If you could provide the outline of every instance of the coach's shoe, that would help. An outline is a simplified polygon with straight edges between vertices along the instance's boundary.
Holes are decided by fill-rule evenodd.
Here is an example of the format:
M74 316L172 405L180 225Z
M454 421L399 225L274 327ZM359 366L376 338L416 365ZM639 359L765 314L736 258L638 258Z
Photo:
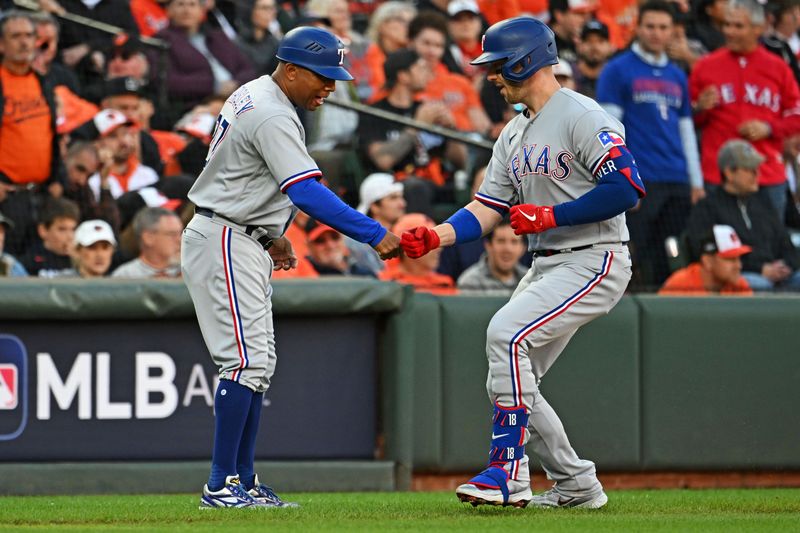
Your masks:
M590 493L582 496L574 497L565 496L557 491L555 486L546 492L533 496L527 507L554 508L576 508L597 509L605 506L608 501L608 497L602 489Z
M217 491L211 491L206 483L204 487L199 507L202 511L204 509L225 508L245 508L264 507L260 503L255 500L244 488L240 481L238 476L227 476L225 486L221 489Z
M456 494L461 502L469 503L474 506L483 505L512 506L521 508L527 506L532 497L529 478L525 481L510 479L507 470L498 466L491 466L464 484L460 485L456 490Z
M247 492L257 502L263 505L275 507L290 508L294 508L299 507L299 504L292 502L285 502L268 486L259 482L257 474L255 477L254 487Z

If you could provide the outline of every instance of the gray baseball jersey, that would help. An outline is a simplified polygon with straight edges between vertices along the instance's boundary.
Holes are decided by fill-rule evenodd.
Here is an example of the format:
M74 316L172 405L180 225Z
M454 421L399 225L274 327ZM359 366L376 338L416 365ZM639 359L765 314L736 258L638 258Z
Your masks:
M608 131L624 139L624 129L621 123L606 113L594 100L568 89L562 89L553 95L543 108L532 119L520 114L507 124L496 143L482 186L475 198L486 204L506 209L518 203L530 203L540 205L554 205L577 199L595 186L594 169L612 145L601 134ZM627 242L629 238L624 213L613 218L595 223L551 229L543 233L528 235L530 250L571 248L590 244Z
M244 85L232 94L223 107L210 143L205 167L189 193L189 199L197 206L211 209L219 215L239 224L261 226L273 237L281 237L298 210L283 192L291 183L322 174L305 147L305 132L293 105L270 76L263 76Z
M272 237L283 236L297 209L283 192L291 183L321 174L316 164L307 153L303 128L291 102L268 75L242 86L229 97L222 109L211 141L205 167L189 194L189 198L199 207L212 210L213 216L195 215L184 231L181 254L183 276L193 301L202 333L211 356L220 369L220 377L238 382L258 392L267 390L276 362L274 332L272 320L270 279L273 266L271 258L260 243L245 231L248 225L263 227Z
M629 239L623 213L605 221L574 226L557 227L528 237L531 250L563 250L549 256L535 256L531 269L522 280L508 303L492 318L487 331L487 354L489 362L487 389L492 403L507 409L524 407L529 419L520 444L531 444L549 479L555 480L560 493L569 496L585 495L601 489L593 463L579 458L571 446L560 419L539 392L539 382L579 327L610 311L622 296L631 276L631 261L625 242ZM609 150L623 143L623 127L592 100L567 89L561 89L553 95L534 117L518 116L509 122L496 143L485 179L475 199L487 205L507 209L518 203L553 205L577 199L597 185L594 175ZM508 473L509 490L516 492L529 488L528 456L524 455L501 465ZM574 252L564 250L584 246L591 246Z

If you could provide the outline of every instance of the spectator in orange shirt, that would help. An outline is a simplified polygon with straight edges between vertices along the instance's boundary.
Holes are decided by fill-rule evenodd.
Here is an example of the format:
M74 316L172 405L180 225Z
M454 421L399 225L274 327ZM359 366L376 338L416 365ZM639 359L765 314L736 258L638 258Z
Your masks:
M742 268L741 256L752 252L752 247L742 244L734 229L727 225L716 225L702 238L702 253L699 261L677 271L670 276L659 291L660 295L703 295L720 294L751 295L753 292L746 280L741 276Z
M371 43L366 50L365 59L369 72L368 84L370 88L370 93L358 95L365 101L372 104L385 96L384 87L385 83L384 64L387 54L403 49L408 45L408 26L410 22L417 14L416 8L408 3L399 1L389 1L380 5L371 17L367 31L367 35Z
M27 12L9 11L0 22L0 52L2 59L0 66L0 210L15 223L16 231L7 237L6 246L8 252L20 257L35 238L35 211L50 188L57 194L61 192L62 167L56 133L56 103L52 86L32 68L36 50L35 25Z
M417 259L412 259L404 255L400 256L399 266L395 269L385 270L378 275L379 279L386 281L393 281L404 284L412 285L416 291L442 295L449 295L458 294L452 277L436 272L441 254L440 247L423 256ZM391 230L399 235L414 228L421 226L432 228L436 225L431 219L421 213L412 213L402 216Z
M529 14L546 22L548 2L547 0L478 0L478 3L480 11L486 19L490 26L502 20L518 16L525 13Z
M168 26L169 22L165 7L169 0L130 0L130 9L140 33L143 36L151 37Z
M311 218L303 211L299 211L287 229L284 236L290 241L295 255L297 259L297 267L289 270L274 270L272 274L272 279L301 278L316 278L320 276L307 258L309 254L307 242L308 239L305 228Z
M409 30L410 47L429 63L433 76L420 97L423 102L441 102L451 112L455 128L464 131L471 131L486 134L491 126L491 122L481 104L479 96L469 79L462 75L450 72L442 61L448 36L447 18L437 13L423 12L410 22Z

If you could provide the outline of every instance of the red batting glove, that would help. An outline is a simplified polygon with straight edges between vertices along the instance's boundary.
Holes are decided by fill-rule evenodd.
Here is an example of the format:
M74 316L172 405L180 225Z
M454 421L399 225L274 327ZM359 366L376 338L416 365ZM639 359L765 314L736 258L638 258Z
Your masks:
M407 256L411 258L419 258L440 246L440 239L437 233L431 229L423 226L419 226L409 231L405 231L402 235L400 245Z
M520 204L511 207L510 214L510 224L516 235L521 235L533 233L540 233L557 226L552 206L539 206L532 204Z

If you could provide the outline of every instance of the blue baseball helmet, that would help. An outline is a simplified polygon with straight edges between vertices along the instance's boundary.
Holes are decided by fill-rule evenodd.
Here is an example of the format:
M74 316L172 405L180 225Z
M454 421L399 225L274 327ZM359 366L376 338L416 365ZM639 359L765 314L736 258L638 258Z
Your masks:
M547 25L536 19L522 16L501 21L491 26L483 36L482 47L483 53L471 62L474 66L499 61L505 61L501 68L502 75L505 79L515 82L522 82L543 67L558 63L558 59L554 33ZM520 65L521 69L514 72Z
M304 26L296 28L286 33L279 46L276 56L282 61L303 67L329 79L350 81L354 78L343 66L345 47L333 33L321 28Z

